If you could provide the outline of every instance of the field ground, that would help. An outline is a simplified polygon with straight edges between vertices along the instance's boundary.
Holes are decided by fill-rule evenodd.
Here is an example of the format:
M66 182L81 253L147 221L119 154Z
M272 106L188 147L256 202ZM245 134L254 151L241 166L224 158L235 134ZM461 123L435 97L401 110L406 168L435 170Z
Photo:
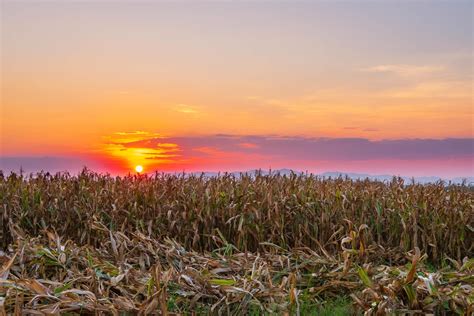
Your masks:
M321 179L303 176L245 176L238 178L226 175L217 178L191 177L163 175L115 178L86 171L77 176L40 174L30 177L18 175L0 176L0 204L3 213L0 222L0 314L188 314L270 314L323 315L419 313L471 315L474 311L474 229L473 188L442 183L424 185L405 183L396 177L389 183L343 179Z

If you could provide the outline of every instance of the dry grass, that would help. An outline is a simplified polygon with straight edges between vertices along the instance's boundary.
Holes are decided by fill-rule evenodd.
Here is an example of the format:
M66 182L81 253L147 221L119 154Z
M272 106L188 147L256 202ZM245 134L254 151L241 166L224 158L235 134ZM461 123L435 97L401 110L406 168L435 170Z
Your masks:
M78 176L39 174L32 178L18 176L0 177L0 200L3 211L0 235L4 252L0 253L0 313L118 313L125 310L133 314L198 312L205 313L300 313L307 305L317 306L336 297L351 296L355 311L371 314L393 312L454 312L468 314L473 312L474 260L474 210L472 206L473 189L466 186L404 184L399 178L387 183L341 179L328 180L299 176L245 176L239 179L226 175L216 178L169 176L165 175L115 178L85 171Z

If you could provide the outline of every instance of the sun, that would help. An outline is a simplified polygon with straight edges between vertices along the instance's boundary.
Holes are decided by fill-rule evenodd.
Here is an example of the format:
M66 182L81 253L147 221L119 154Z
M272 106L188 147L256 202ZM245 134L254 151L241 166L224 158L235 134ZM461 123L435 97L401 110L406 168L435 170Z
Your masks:
M141 173L143 170L143 166L139 165L138 164L135 168L135 170L137 173Z

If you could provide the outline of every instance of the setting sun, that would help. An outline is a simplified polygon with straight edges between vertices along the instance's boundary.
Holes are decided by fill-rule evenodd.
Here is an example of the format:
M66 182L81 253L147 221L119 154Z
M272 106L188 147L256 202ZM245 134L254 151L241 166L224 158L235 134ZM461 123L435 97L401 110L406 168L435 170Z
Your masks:
M141 173L143 170L143 166L139 165L138 164L135 168L136 172Z

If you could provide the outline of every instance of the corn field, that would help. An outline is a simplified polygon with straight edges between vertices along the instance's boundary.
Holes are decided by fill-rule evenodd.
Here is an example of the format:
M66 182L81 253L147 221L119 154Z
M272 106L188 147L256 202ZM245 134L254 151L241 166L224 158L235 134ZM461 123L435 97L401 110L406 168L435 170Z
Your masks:
M390 182L358 181L343 178L326 179L305 175L223 175L216 177L159 174L113 177L84 170L78 175L40 173L32 176L0 174L0 307L0 314L143 314L309 314L334 298L347 297L351 305L351 313L374 315L393 313L453 313L468 315L474 313L474 229L473 188L467 185L405 183L397 177Z

